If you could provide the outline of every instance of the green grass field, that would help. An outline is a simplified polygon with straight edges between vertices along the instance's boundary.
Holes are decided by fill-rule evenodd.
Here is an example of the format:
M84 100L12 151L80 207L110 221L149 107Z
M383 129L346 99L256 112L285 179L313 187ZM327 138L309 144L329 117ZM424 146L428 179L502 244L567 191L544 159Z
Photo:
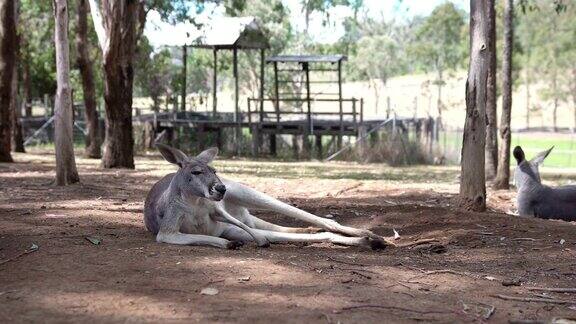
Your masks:
M550 134L540 133L536 134L526 133L519 133L512 136L512 150L516 145L520 145L524 150L528 158L530 158L539 152L548 149L554 145L554 148L552 152L543 164L548 167L567 168L576 168L576 136L572 134Z

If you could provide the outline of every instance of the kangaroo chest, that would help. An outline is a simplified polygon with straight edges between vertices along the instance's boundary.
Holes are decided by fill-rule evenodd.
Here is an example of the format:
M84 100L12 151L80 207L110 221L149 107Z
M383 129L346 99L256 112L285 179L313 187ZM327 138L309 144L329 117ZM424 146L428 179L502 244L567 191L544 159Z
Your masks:
M174 216L178 219L179 229L181 233L196 234L208 234L212 233L217 224L213 217L215 210L213 206L205 203L189 204L181 203L173 206L173 210Z

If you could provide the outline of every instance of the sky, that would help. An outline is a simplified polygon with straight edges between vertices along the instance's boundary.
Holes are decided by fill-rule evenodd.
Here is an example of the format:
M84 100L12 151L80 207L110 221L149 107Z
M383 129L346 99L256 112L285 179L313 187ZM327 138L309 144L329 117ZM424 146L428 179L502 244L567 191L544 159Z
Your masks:
M388 21L394 19L404 19L419 15L424 16L429 15L436 6L448 0L364 0L364 7L359 16L367 15L372 18L381 19ZM186 38L187 32L193 39L201 34L190 24L180 24L175 26L162 22L158 13L153 11L149 13L145 33L153 46L158 47L164 45L182 45ZM341 22L347 17L352 16L352 11L348 8L341 5L331 9L329 13L331 23L323 26L324 16L319 13L314 13L311 17L310 21L309 34L314 41L322 43L334 43L345 33ZM298 31L303 31L305 27L305 19L303 14L300 0L282 0L285 6L289 8L291 25ZM224 15L222 8L207 6L206 10L198 18L199 22L208 23L211 17ZM469 0L450 0L467 13L469 10Z

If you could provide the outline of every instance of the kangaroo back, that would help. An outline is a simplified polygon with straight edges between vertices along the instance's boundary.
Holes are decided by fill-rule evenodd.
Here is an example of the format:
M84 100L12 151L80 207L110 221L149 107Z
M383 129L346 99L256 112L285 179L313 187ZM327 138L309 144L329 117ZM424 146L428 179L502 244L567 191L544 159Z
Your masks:
M144 211L144 222L147 230L154 234L157 234L159 230L159 221L163 218L166 207L163 198L175 174L176 173L172 173L167 175L163 178L154 184L148 194L145 202Z

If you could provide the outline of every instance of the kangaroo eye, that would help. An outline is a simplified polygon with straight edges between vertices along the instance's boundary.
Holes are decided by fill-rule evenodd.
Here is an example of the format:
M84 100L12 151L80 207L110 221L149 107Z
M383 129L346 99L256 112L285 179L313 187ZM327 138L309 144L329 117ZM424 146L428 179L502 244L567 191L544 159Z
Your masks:
M202 174L202 171L192 171L191 174L194 175L198 175Z

